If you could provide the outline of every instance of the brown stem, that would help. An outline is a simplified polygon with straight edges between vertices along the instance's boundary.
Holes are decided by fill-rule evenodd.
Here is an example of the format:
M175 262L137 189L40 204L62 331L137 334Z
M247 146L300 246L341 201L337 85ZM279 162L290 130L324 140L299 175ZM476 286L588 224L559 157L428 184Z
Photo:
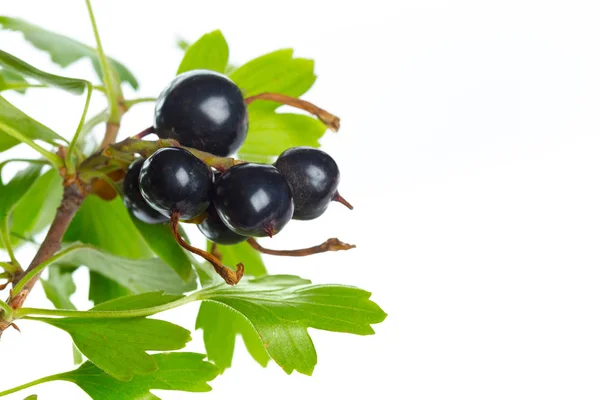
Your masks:
M79 182L73 182L64 188L63 198L53 221L45 238L26 271L14 277L12 282L14 286L29 272L56 253L60 249L63 236L86 195ZM39 279L40 274L37 274L26 283L22 289L16 296L9 299L8 304L14 309L21 307L34 286ZM6 321L0 321L0 335L6 328L10 326L10 322Z
M176 240L180 246L189 251L200 256L209 262L226 283L230 285L235 285L240 281L244 273L244 265L238 262L237 267L235 272L222 264L220 260L214 255L201 249L192 246L185 241L181 236L178 229L179 216L179 212L173 212L170 221L170 228Z
M309 102L293 97L281 94L265 92L246 98L245 100L246 106L257 100L267 100L294 107L308 112L314 115L330 128L332 131L337 132L340 127L340 119L336 116L324 110Z
M141 139L150 134L155 133L155 131L154 126L150 126L142 131L136 135L132 136L137 139Z
M119 131L120 125L119 123L112 122L108 122L107 121L105 134L102 142L100 146L100 148L104 148L113 143L116 141L116 138Z
M275 250L262 247L254 238L249 238L247 241L254 249L262 253L270 255L300 257L331 251L349 250L357 246L345 243L336 238L331 238L319 245L303 249L289 250Z
M354 207L344 198L338 193L340 192L336 192L332 200L340 203L347 207L348 209L353 210Z
M219 251L218 246L216 243L212 242L211 245L211 250L210 252L220 261L222 261L223 257L222 253Z

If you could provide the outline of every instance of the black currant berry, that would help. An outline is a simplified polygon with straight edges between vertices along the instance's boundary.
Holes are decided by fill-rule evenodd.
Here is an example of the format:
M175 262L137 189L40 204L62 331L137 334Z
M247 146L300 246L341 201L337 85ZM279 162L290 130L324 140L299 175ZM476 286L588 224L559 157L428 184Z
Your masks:
M181 219L191 219L206 211L210 203L210 193L212 186L212 170L200 160L186 150L179 148L164 148L156 151L144 162L140 174L140 190L145 200L154 208L164 215L169 216L175 211L179 212Z
M288 223L292 216L294 208L291 189L283 175L274 167L270 165L246 163L248 164L240 164L230 168L217 179L213 191L213 203L224 224L239 235L260 237L272 236L278 232Z
M182 145L194 148L220 156L227 156L236 152L241 146L247 135L248 124L247 111L242 92L230 79L223 75L212 71L204 70L194 70L179 74L159 96L156 102L154 121L154 127L158 137L176 139Z
M332 200L342 201L350 208L352 207L339 196L337 189L340 179L340 173L337 165L333 158L326 153L318 149L307 147L294 147L283 152L276 161L274 165L286 178L291 188L294 200L294 213L293 218L299 220L309 220L317 218L324 213Z
M136 218L146 223L151 224L165 223L170 219L163 215L149 205L145 200L140 192L139 181L140 171L145 159L141 158L131 163L124 178L123 185L123 198L125 205Z
M244 241L248 238L234 232L225 225L219 216L215 208L211 205L208 210L208 216L201 224L197 225L199 229L206 238L215 243L225 245L232 245Z

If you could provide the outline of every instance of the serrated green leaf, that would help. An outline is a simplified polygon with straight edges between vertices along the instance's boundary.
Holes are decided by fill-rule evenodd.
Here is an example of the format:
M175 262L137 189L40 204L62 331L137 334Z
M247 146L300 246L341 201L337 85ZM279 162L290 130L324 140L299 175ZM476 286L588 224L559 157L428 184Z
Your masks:
M91 270L119 284L132 293L141 293L162 290L168 293L179 294L195 289L196 285L194 280L187 282L183 281L170 267L159 258L141 259L130 259L117 256L89 245L75 244L62 252L60 257L53 261L53 265L72 266L85 265Z
M307 331L308 327L332 331L366 335L375 333L370 325L383 321L386 315L377 304L369 300L370 293L357 288L337 285L311 285L309 281L290 275L270 275L243 282L234 287L222 285L208 290L203 299L227 305L245 317L257 331L269 356L288 373L296 370L301 373L311 374L317 361L315 348Z
M52 61L64 68L77 61L82 58L89 58L91 61L98 76L102 79L102 74L101 70L95 49L73 39L47 30L17 18L13 18L5 16L0 16L0 24L3 29L21 32L26 40L39 49L48 53L51 57ZM127 82L134 89L138 89L138 82L130 71L123 65L119 62L113 59L109 59L112 65L122 82Z
M25 87L28 83L25 78L21 75L13 71L5 69L0 69L0 91L7 90L15 90L19 93L24 94L26 91ZM14 89L18 87L20 89Z
M92 362L98 367L113 377L123 381L129 381L136 375L150 374L158 370L158 364L146 351L164 351L182 349L191 339L190 332L179 326L166 321L144 318L122 319L96 319L70 318L35 318L65 331L70 334L78 349Z
M27 115L15 107L0 95L0 124L4 124L19 132L30 139L35 140L41 140L53 145L66 144L66 140L42 124ZM0 152L4 151L11 148L20 143L20 141L8 134L0 128Z
M20 59L10 54L0 50L0 65L6 68L27 76L31 77L41 82L64 90L76 94L80 94L84 92L88 83L84 80L64 77L48 73L40 70Z
M327 128L320 120L304 115L286 113L282 114L271 112L255 111L250 113L249 118L252 122L249 127L247 138L238 153L240 158L250 161L270 163L284 151L292 147L301 146L320 147L319 140L324 134Z
M11 231L22 237L31 237L40 232L49 225L55 215L63 193L62 179L59 174L55 169L50 169L38 178L16 205L12 213L12 226Z
M21 198L23 197L32 186L39 176L41 172L41 165L33 164L20 171L5 185L4 183L0 182L0 220L7 218Z
M203 69L212 70L217 72L224 73L228 62L229 55L229 51L227 43L221 31L217 30L204 35L192 45L188 47L180 64L178 69L177 74L196 69Z
M233 356L236 338L238 334L242 336L247 349L254 359L262 366L266 366L270 358L263 346L257 333L249 322L242 316L238 313L223 305L218 303L202 302L196 321L196 329L202 329L204 342L208 358L212 361L222 370L231 367Z
M298 97L306 92L314 83L316 79L314 72L314 60L299 58L293 58L293 49L282 49L261 56L241 66L230 73L230 77L242 90L247 97L266 92L270 92L284 94L289 96ZM249 110L267 110L272 111L281 105L268 101L258 101L250 105Z
M206 392L212 389L207 383L217 377L218 369L212 364L204 360L204 355L196 353L178 352L176 353L164 353L151 356L158 367L156 371L148 375L136 376L129 382L123 382L115 379L108 375L88 361L75 371L61 374L57 379L73 382L86 392L94 400L114 400L118 394L118 400L150 400L159 398L150 393L151 389L168 390L177 390L191 392Z
M72 274L75 268L53 266L49 268L48 279L43 279L41 280L43 288L47 298L50 300L57 309L75 309L75 307L70 300L70 296L75 293L76 287L72 277Z
M94 310L114 311L123 310L131 310L149 308L161 305L175 301L184 297L183 295L177 295L167 294L162 291L156 291L154 292L150 292L118 298L119 299L114 299L98 305L94 307Z
M179 246L175 240L168 224L147 224L134 217L132 219L137 229L153 252L170 266L173 270L177 272L182 279L187 280L191 279L193 272L192 264L190 259L183 249Z

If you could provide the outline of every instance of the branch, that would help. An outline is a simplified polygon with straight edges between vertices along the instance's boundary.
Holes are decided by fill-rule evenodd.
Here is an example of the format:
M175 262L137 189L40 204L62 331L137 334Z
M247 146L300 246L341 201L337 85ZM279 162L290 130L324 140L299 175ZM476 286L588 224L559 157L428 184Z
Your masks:
M254 238L249 238L247 241L254 249L262 253L270 255L299 257L311 255L326 252L333 251L348 250L356 247L357 246L342 242L336 238L331 238L319 245L303 249L289 250L275 250L262 247Z
M60 249L63 236L85 197L86 193L78 182L73 182L64 188L64 192L62 200L55 217L44 240L35 256L28 267L27 270L15 277L13 284L16 285L24 276L53 255ZM39 279L41 272L30 279L16 296L9 299L8 304L13 310L21 307L35 284ZM11 321L0 320L0 335L11 325Z

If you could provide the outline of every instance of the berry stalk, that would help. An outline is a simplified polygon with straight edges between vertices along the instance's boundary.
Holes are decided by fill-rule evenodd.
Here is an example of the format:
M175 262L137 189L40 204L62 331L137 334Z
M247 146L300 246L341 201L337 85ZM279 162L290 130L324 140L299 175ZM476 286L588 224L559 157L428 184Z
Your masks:
M253 238L249 238L247 241L254 249L264 254L282 256L300 257L305 256L332 251L348 250L356 247L357 246L342 242L336 238L331 238L318 245L306 248L293 250L276 250L263 247Z
M236 272L223 265L221 261L214 255L201 249L195 247L189 244L183 239L178 230L179 214L178 212L173 212L170 221L170 228L176 240L180 246L189 251L200 256L210 263L218 274L222 277L225 282L230 285L235 285L240 281L244 273L244 266L242 263L238 263L236 267Z

